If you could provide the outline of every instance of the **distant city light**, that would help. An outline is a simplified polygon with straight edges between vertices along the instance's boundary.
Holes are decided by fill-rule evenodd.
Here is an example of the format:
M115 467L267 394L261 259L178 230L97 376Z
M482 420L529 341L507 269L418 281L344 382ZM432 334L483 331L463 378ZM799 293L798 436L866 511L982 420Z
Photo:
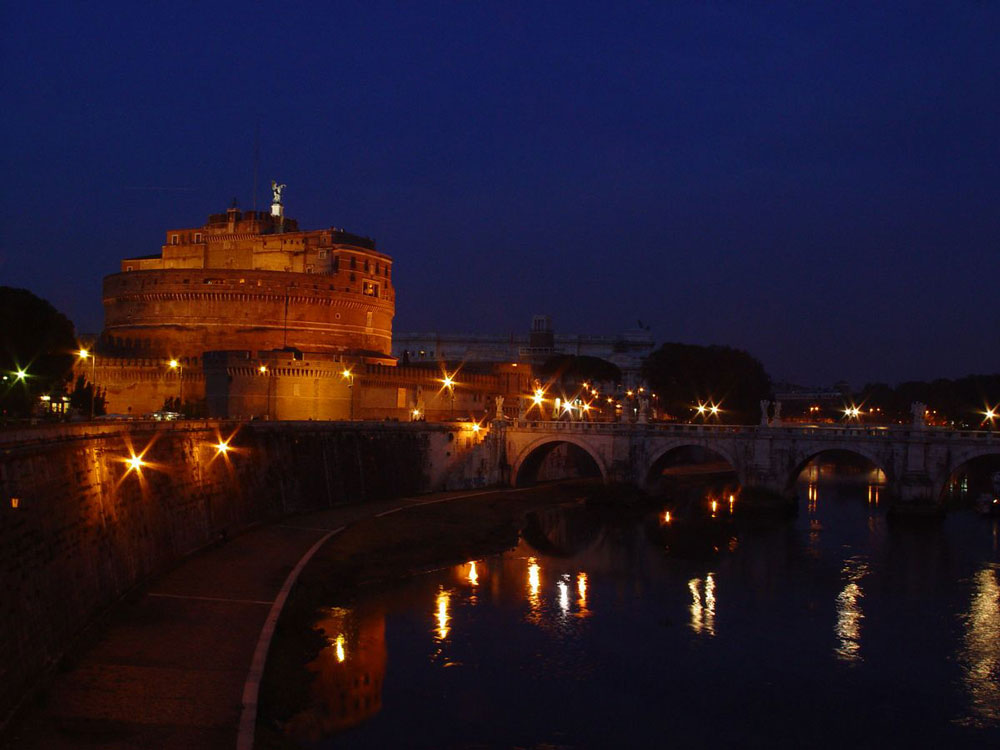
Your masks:
M89 351L86 349L81 348L77 353L79 357L80 358L86 360L90 355Z
M16 379L23 381L28 375L27 370L18 369L14 374Z

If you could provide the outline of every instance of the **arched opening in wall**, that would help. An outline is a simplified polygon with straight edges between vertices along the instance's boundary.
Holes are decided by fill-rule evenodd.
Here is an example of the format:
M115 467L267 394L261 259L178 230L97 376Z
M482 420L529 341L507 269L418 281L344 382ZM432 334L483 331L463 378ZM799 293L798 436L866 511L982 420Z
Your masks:
M534 449L521 463L515 479L515 486L525 487L544 482L559 481L569 479L603 479L602 471L594 457L585 449L573 443L558 440L545 443Z
M851 450L826 450L813 453L801 460L790 475L788 491L805 500L806 513L810 517L817 515L822 503L825 511L854 507L859 503L867 504L872 510L886 505L886 492L889 479L884 469L867 456Z
M941 491L939 499L950 506L958 508L971 508L984 515L1000 516L1000 448L998 452L978 456L970 459L957 466L951 473Z
M652 462L646 478L646 492L655 496L699 495L707 493L711 495L722 495L739 494L739 484L736 469L727 457L717 451L698 445L681 445L667 450Z

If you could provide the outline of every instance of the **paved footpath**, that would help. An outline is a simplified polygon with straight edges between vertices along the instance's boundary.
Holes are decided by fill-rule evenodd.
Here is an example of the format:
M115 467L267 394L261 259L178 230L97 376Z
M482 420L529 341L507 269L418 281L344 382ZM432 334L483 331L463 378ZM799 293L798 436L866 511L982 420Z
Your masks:
M287 592L290 574L318 542L343 526L399 509L483 494L463 492L354 505L300 515L252 528L218 547L207 549L182 561L176 568L151 582L143 595L117 605L94 643L82 649L69 669L55 675L39 700L29 708L3 740L12 748L99 748L113 750L128 748L236 748L241 717L251 733L239 738L239 747L248 748L252 742L253 711L243 712L244 697L255 698L254 676L262 669L261 636L269 621L271 627Z

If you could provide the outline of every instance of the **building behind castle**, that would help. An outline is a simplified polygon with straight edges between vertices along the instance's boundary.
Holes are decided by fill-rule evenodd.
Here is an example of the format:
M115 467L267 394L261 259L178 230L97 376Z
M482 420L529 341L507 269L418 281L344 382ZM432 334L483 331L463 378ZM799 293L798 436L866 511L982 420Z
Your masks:
M392 352L399 360L414 363L434 361L493 363L516 362L537 367L551 357L558 355L585 356L603 359L613 363L622 371L623 388L637 387L641 381L641 365L654 348L654 341L648 328L639 327L611 336L568 334L559 333L554 330L551 318L545 315L534 315L529 332L505 335L448 333L396 333L393 338Z

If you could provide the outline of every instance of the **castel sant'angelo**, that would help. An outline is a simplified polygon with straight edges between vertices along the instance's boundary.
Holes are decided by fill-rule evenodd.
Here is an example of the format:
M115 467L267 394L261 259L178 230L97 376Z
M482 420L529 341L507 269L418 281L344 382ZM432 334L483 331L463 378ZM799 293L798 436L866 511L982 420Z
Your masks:
M80 362L77 370L105 391L108 412L138 416L162 409L166 403L183 404L186 412L216 416L291 419L408 418L459 406L467 413L484 410L487 393L521 392L527 385L494 375L463 377L465 388L449 390L446 408L439 393L441 373L424 367L397 367L391 352L395 293L391 257L378 251L373 240L335 228L302 231L295 220L284 216L281 185L272 184L273 200L270 212L242 211L234 206L198 227L167 230L160 253L122 259L120 272L105 277L103 284L104 328L97 346L96 365Z

